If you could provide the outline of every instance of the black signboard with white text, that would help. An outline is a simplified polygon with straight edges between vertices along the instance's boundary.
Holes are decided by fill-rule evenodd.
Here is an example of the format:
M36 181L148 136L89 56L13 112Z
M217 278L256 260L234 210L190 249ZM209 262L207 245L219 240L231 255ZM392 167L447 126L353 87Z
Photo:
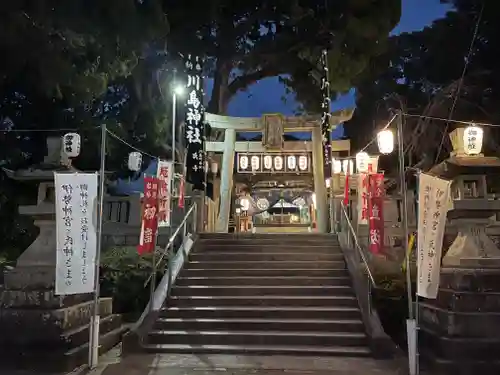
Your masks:
M204 172L205 160L204 143L205 139L204 128L203 84L203 79L202 75L203 69L203 61L199 56L188 55L185 61L185 65L187 76L187 87L186 110L185 126L186 158L186 181L194 185L193 188L201 190L204 189L205 179L205 170Z
M323 72L323 75L321 79L322 103L321 105L322 109L322 117L321 121L323 154L324 168L324 172L325 178L330 178L332 174L331 168L332 168L331 162L332 157L330 136L331 132L330 117L331 116L330 109L330 95L328 71L328 54L326 50L323 50L321 57L321 64Z

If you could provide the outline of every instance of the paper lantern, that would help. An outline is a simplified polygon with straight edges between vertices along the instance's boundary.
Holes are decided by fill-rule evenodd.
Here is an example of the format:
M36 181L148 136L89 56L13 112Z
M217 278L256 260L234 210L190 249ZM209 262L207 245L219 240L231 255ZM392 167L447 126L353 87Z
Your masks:
M295 170L297 166L296 157L292 155L287 157L287 166L289 170Z
M386 155L392 153L394 149L394 135L392 131L387 129L380 131L377 135L377 141L380 154L381 153Z
M274 159L274 166L275 170L282 170L283 168L283 158L280 156L276 156Z
M251 157L251 165L252 171L255 171L259 169L260 167L260 161L259 157L254 155L254 156Z
M366 152L359 152L356 156L356 169L358 173L364 173L368 172L369 168L370 157L369 156Z
M326 188L330 188L331 184L331 180L330 179L326 179L325 182L325 184Z
M212 162L211 165L210 170L212 174L216 175L218 171L218 164L216 162Z
M353 161L348 159L346 159L342 161L342 170L344 174L348 175L352 175L354 172L354 168Z
M240 167L242 170L246 170L248 168L249 164L248 156L244 155L241 155L239 161Z
M272 157L270 155L266 155L264 158L264 165L265 169L269 169L268 170L272 169Z
M483 142L483 129L479 127L475 126L468 126L464 131L463 141L464 145L464 150L465 154L470 155L477 155L481 153Z
M332 165L333 173L336 174L340 174L342 171L342 164L341 160L333 159L332 160Z
M128 169L131 171L137 172L141 170L142 164L142 154L139 152L130 152L128 156Z
M298 163L299 169L302 171L304 171L308 169L308 160L307 156L306 156L302 155L304 156L299 156Z
M247 211L250 207L250 203L248 199L246 198L244 198L240 200L241 209L244 211Z
M68 133L63 136L63 148L64 152L69 158L73 158L77 157L80 153L81 145L81 138L79 134L75 133Z

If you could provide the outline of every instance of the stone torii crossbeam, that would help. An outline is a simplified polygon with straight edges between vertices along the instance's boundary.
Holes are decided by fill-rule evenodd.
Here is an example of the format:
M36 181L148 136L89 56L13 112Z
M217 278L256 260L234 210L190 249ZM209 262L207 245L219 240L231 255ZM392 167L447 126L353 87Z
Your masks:
M320 115L293 116L289 117L278 114L266 114L259 118L250 118L234 117L205 113L205 119L212 129L224 129L224 137L223 146L219 147L216 142L207 142L207 151L222 152L220 208L216 226L216 232L228 232L228 227L231 203L231 195L233 184L233 175L236 146L236 132L263 132L262 145L263 149L270 152L275 151L282 151L287 148L283 136L285 132L312 132L312 145L311 149L312 155L315 191L317 206L317 226L318 232L326 232L328 220L328 206L323 165L321 122ZM351 119L355 109L345 109L331 113L331 124L333 128Z

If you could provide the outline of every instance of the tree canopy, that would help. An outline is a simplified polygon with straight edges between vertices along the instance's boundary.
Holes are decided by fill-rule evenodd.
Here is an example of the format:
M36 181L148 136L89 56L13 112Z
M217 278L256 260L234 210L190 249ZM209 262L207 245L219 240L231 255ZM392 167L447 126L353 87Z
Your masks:
M362 148L375 134L375 130L384 126L390 118L390 110L402 109L412 114L475 122L499 123L500 117L496 109L499 98L500 70L498 66L500 27L494 17L495 12L500 10L500 4L492 0L448 0L443 2L455 6L446 16L420 31L391 37L387 51L372 62L372 67L359 77L356 83L357 95L357 109L353 118L346 126L347 137L352 138L355 148ZM446 134L458 125L454 123L411 117L406 119L405 145L408 157L413 164L420 162L427 167L447 156L452 147ZM498 138L495 129L484 129L495 137L487 137L486 149L498 150Z

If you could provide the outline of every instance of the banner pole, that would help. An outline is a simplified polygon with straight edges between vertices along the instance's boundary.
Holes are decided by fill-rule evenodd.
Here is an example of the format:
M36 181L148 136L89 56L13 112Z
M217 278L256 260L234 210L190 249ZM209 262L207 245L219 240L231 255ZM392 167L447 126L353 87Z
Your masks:
M404 143L403 124L403 119L401 111L398 111L397 118L398 157L399 161L399 176L400 188L402 199L402 222L404 230L404 237L403 244L405 254L408 253L409 228L408 227L407 189L405 175ZM417 370L416 338L416 324L413 305L413 297L411 279L411 261L410 257L407 257L406 262L406 276L408 307L407 332L409 371L410 375L417 375Z
M98 204L97 241L95 263L94 286L93 307L93 311L89 327L90 336L89 345L89 366L92 370L97 366L99 353L99 334L100 312L99 306L100 284L100 262L103 237L103 210L104 200L105 178L105 167L106 145L107 128L105 123L101 125L100 167L99 176Z

